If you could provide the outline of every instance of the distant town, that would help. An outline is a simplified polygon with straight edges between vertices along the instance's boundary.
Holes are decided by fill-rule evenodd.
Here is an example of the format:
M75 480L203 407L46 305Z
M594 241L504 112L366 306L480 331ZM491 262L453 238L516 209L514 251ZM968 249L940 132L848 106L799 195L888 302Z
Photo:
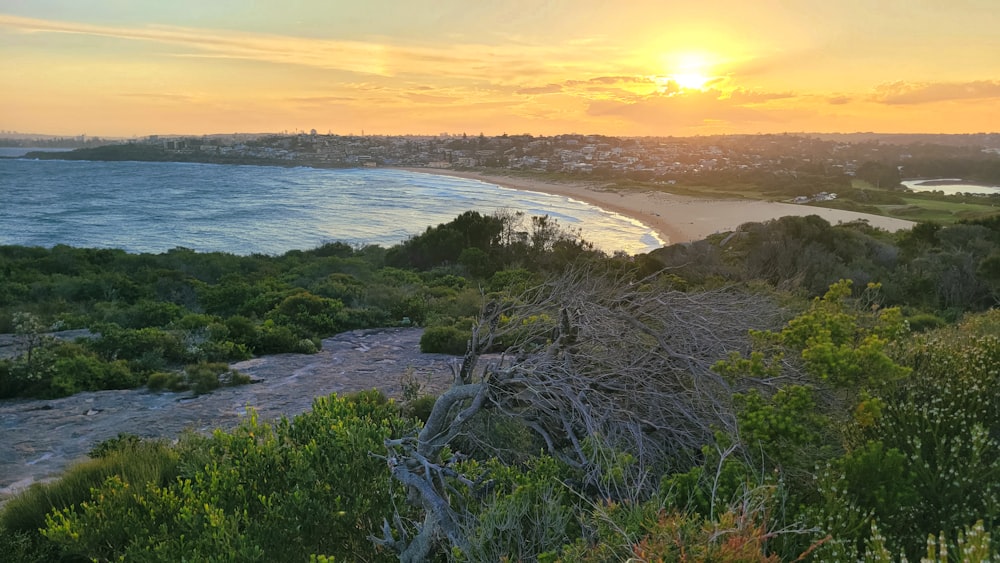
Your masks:
M1000 173L1000 133L964 135L798 134L620 138L611 136L570 134L554 136L500 135L377 136L320 134L314 131L289 134L181 136L159 136L113 141L91 138L20 138L0 133L0 146L83 148L83 156L96 159L162 160L325 167L371 167L490 168L543 173L558 173L669 184L698 177L710 183L757 178L762 174L793 183L800 178L859 177L886 188L906 177L945 177L958 173L970 181L996 182ZM95 156L85 149L110 145L119 148ZM831 197L822 192L810 197Z

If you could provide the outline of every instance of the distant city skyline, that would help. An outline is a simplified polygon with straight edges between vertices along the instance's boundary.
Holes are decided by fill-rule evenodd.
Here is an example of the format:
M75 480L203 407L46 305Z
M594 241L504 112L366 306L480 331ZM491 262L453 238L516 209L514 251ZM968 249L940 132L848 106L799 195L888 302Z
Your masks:
M630 1L358 2L293 0L247 4L239 0L99 2L0 0L0 130L71 136L118 137L292 131L380 135L585 133L621 136L676 136L797 132L974 133L1000 130L1000 11L993 0L913 1Z

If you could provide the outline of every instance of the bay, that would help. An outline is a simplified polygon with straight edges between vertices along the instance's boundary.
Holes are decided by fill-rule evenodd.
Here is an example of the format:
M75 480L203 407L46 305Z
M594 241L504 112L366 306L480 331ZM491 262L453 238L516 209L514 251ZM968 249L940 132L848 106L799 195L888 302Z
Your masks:
M662 245L653 230L639 221L561 196L513 190L474 180L388 169L326 169L180 163L66 161L52 160L0 159L0 244L51 247L60 243L76 247L121 248L131 252L163 252L176 247L241 254L279 254L295 249L309 249L335 240L357 246L372 244L391 246L471 209L488 214L501 209L521 211L530 216L548 215L605 251L646 252Z

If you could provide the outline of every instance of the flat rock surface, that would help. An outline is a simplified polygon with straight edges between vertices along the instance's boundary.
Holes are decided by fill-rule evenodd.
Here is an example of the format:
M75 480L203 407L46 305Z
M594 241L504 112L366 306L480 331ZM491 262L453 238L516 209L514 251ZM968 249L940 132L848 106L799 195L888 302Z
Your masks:
M56 400L20 400L0 401L0 501L35 482L56 476L74 461L82 459L95 444L125 432L147 437L174 438L187 428L206 433L216 428L231 428L246 418L248 408L255 408L262 420L276 419L283 415L291 417L309 409L315 397L377 388L389 396L399 398L402 390L401 377L409 370L422 385L422 392L438 394L448 387L453 379L449 365L460 359L448 355L420 353L419 346L422 328L400 328L351 331L324 340L321 351L315 355L283 354L256 358L232 365L252 377L254 384L219 389L209 394L194 397L190 393L150 392L145 389L83 393Z

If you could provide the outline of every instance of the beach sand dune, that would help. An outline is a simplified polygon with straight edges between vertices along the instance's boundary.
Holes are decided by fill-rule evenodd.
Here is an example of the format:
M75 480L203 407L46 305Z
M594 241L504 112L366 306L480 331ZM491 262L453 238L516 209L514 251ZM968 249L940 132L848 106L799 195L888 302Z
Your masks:
M486 174L478 172L428 168L403 168L408 171L474 179L508 188L566 196L640 221L656 231L666 244L689 242L703 239L715 233L734 231L741 224L749 222L762 222L786 216L818 215L832 224L864 220L874 227L894 231L912 228L914 222L864 213L784 203L754 200L720 199L707 199L671 194L665 191L616 191L602 188L597 184L582 182L562 182Z

